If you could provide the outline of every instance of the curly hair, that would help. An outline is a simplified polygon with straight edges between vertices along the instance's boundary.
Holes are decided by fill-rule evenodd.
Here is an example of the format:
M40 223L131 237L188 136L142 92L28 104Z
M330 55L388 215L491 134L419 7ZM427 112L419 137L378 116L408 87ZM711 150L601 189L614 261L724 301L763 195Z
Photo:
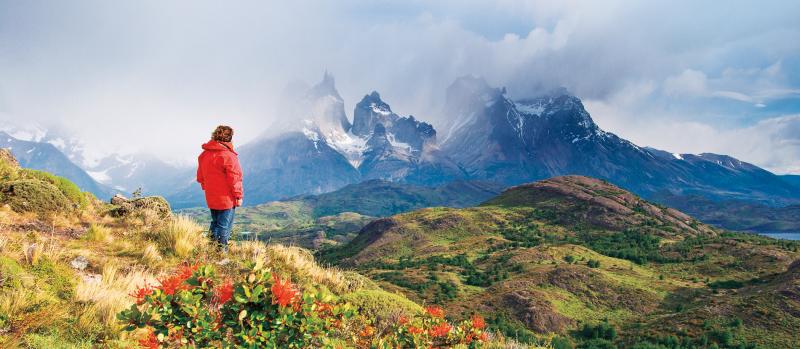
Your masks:
M234 132L232 128L224 125L219 125L214 131L211 136L212 140L220 142L231 142Z

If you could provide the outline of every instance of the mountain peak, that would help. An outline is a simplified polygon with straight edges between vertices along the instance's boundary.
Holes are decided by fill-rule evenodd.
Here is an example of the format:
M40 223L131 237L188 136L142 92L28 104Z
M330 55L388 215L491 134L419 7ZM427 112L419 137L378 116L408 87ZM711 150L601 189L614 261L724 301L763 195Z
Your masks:
M380 94L376 91L372 91L371 93L364 96L360 102L356 104L354 112L353 126L351 132L356 135L364 137L369 135L374 129L377 124L381 124L389 128L399 116L393 113L390 106L380 98Z
M331 96L341 101L342 99L335 85L335 79L333 75L326 70L321 81L315 85L308 91L307 96L311 98L320 98L326 96Z

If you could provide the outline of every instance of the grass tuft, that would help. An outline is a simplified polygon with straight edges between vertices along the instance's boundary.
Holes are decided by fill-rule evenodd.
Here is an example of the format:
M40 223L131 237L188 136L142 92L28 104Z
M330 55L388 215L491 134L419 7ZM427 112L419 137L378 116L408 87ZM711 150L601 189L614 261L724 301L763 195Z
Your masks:
M107 228L101 225L96 224L92 224L86 233L85 238L90 241L101 242L105 242L110 240L110 234Z
M363 283L360 279L350 277L339 269L322 267L316 263L312 254L307 250L297 247L274 244L266 245L262 242L256 241L244 242L232 249L231 253L243 259L248 259L258 263L263 263L282 272L288 273L303 281L311 282L318 285L323 285L335 293L343 293L355 290L361 287Z
M76 285L76 300L83 302L87 302L92 305L85 310L81 320L88 325L93 320L103 325L105 329L111 333L119 332L121 326L116 320L116 314L133 303L134 299L130 296L131 292L147 283L154 284L154 277L141 269L135 269L123 274L115 265L109 264L104 267L102 277L98 279L85 279Z
M151 266L161 261L162 257L156 245L149 242L142 250L141 261L146 265Z
M203 235L204 229L189 217L183 216L175 216L157 233L157 243L162 250L181 258L188 257L195 248L199 247L207 242Z

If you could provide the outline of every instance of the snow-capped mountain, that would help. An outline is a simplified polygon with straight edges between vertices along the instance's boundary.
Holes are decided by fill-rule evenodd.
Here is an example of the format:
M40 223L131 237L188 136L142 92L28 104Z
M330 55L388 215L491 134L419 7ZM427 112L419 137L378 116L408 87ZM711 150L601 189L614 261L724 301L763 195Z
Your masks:
M404 181L420 184L440 184L464 177L464 173L453 163L442 156L436 145L436 132L430 124L418 121L412 116L401 117L392 111L376 91L366 95L355 107L352 125L345 113L344 101L336 89L334 77L326 73L321 81L303 93L294 93L298 100L288 101L280 114L287 115L280 125L270 127L266 134L238 149L243 170L246 174L244 183L246 202L253 204L303 194L314 194L332 191L347 185L369 179ZM177 208L202 204L202 193L195 184L168 198Z
M578 98L560 90L534 98L511 100L504 89L490 87L484 80L474 77L462 77L448 88L446 107L451 120L450 131L441 147L443 151L465 169L471 178L492 180L511 185L560 175L577 174L601 178L647 197L662 190L674 193L698 193L711 198L735 198L782 204L800 201L800 191L770 172L728 156L712 154L675 154L648 148L642 148L611 133L603 131L593 121Z
M245 174L245 201L252 204L304 194L316 194L335 190L349 184L371 179L427 185L436 185L458 180L488 180L508 186L560 175L577 174L603 178L646 197L655 197L660 193L699 194L709 198L741 199L773 204L800 203L800 188L790 185L772 173L730 157L712 154L676 154L638 146L600 128L584 108L580 99L561 89L544 95L514 100L508 97L505 89L491 87L483 79L469 76L457 79L446 91L445 112L449 120L443 137L431 125L412 116L401 117L374 91L364 96L354 107L352 124L346 116L344 102L336 89L334 78L326 73L321 82L303 92L295 92L285 111L282 126L270 128L270 133L240 148L240 158ZM202 191L194 184L169 199L178 207L202 205Z
M74 163L63 153L55 146L50 143L18 139L5 132L0 131L0 148L10 149L22 167L45 171L67 178L84 190L92 193L99 198L106 199L111 196L113 191L109 188L100 184L92 178L89 174Z
M0 129L17 140L50 145L54 147L64 155L73 164L81 169L95 181L105 187L107 192L112 190L129 193L141 188L144 194L162 194L172 192L177 188L182 188L190 184L186 181L187 175L192 169L169 164L152 155L140 153L126 154L103 152L96 149L90 149L83 140L72 135L62 127L55 125L44 126L35 124L25 125L16 125L8 123L0 124ZM28 164L31 168L45 167L42 159L33 159Z
M117 190L128 193L141 189L144 195L162 195L173 192L178 188L182 188L192 183L186 179L195 172L193 168L176 166L165 162L152 155L141 153L123 155L119 154L112 154L97 161L91 166L86 168L88 174L101 183L112 187Z

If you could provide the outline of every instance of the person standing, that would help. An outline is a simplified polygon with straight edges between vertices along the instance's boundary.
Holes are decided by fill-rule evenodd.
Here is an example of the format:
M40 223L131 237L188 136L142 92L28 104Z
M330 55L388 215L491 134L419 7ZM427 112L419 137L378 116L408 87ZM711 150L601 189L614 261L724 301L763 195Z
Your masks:
M198 159L197 181L204 191L206 202L211 214L210 234L212 239L217 243L223 252L227 252L227 245L230 238L234 218L235 208L241 206L243 202L242 172L238 159L238 155L234 150L232 140L234 132L230 126L219 125L211 135L211 140L201 146L203 150Z

